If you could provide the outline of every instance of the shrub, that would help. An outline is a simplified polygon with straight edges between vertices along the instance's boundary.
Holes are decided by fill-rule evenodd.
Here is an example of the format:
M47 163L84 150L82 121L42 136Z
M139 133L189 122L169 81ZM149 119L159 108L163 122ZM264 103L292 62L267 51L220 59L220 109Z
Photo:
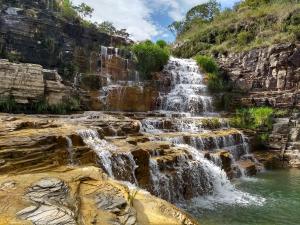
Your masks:
M222 78L220 76L218 72L214 72L216 73L209 73L207 78L208 80L208 84L207 84L210 91L211 91L215 92L220 91L224 89L224 82Z
M263 146L267 145L267 144L269 140L269 134L267 133L262 133L258 135L257 140L258 144L263 145Z
M16 51L11 51L7 53L6 52L6 56L9 61L12 62L18 63L19 62L22 60L22 56L21 53L20 53Z
M17 104L14 98L12 98L14 97L10 95L8 96L0 96L0 111L3 112L10 113L14 112L15 108L16 110Z
M248 108L238 109L236 112L235 117L231 118L230 122L233 127L251 129L269 130L272 129L273 121L274 110L272 108L268 107L256 107L254 108Z
M79 17L79 16L72 3L72 1L68 0L63 0L62 2L61 0L60 8L61 16L68 20L74 20L74 19Z
M246 45L252 41L254 37L252 36L254 35L247 31L243 31L241 32L237 35L238 44L242 46Z
M273 44L272 39L277 35L276 43L293 42L297 39L300 40L299 24L300 18L299 14L300 6L299 0L247 0L240 3L232 10L224 10L218 14L211 20L201 23L197 20L193 20L188 23L185 20L177 23L182 24L179 35L177 35L177 43L185 43L180 45L176 45L174 52L178 57L191 57L197 54L207 54L211 53L216 54L227 52L240 52L249 50L260 47L266 47ZM206 49L197 47L199 43L208 45Z
M161 70L162 70L163 66L167 64L168 60L169 60L170 54L167 48L161 48L158 44L153 44L150 40L145 42L134 45L132 49L136 57L137 61L137 67L141 74L146 79L151 79L151 73L153 72L157 72Z
M203 71L207 73L207 81L208 89L213 92L224 91L228 85L224 78L219 71L218 66L214 59L212 57L199 55L195 57L197 64L200 66Z
M13 113L37 113L41 114L45 113L62 114L67 114L67 113L80 110L80 102L78 98L72 97L71 97L67 99L63 102L59 104L53 105L49 105L46 101L45 99L42 99L29 105L25 105L19 104L15 101L14 97L10 95L11 96L1 96L0 99L0 112Z
M211 73L216 73L218 71L218 67L217 64L214 59L208 56L197 55L199 56L195 56L197 57L195 58L198 64L204 71L204 72Z
M296 39L299 40L300 40L300 25L292 25L288 27L289 32L293 33Z

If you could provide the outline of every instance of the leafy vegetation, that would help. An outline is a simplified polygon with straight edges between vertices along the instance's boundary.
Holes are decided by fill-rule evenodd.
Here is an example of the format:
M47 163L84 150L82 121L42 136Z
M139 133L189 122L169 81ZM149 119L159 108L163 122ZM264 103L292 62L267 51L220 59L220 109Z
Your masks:
M248 0L242 1L234 6L233 9L225 9L221 11L219 4L216 1L212 0L207 3L195 7L189 11L183 21L177 21L169 26L170 30L176 34L179 45L173 52L176 55L184 57L190 57L198 54L207 55L227 54L229 52L238 52L252 49L258 47L268 46L274 44L288 42L294 42L300 39L300 4L299 0Z
M272 128L273 120L274 109L273 109L269 107L257 107L253 108L245 108L236 110L236 115L232 118L230 122L233 127L243 128L250 129L259 129L268 130Z
M82 18L85 17L91 17L93 12L94 12L94 9L86 4L85 3L81 3L80 5L72 7L80 14L80 15Z
M170 25L169 26L169 30L173 33L177 35L179 35L189 30L195 21L200 21L207 22L212 21L215 16L220 13L220 4L215 0L209 0L208 2L200 5L198 5L189 10L186 15L185 20L181 21L175 21Z
M163 43L162 45L162 41L158 42L158 44L155 44L150 41L146 41L141 43L135 44L132 48L132 49L135 55L137 62L137 68L141 74L144 78L145 79L151 79L151 73L153 72L157 72L161 70L162 70L163 66L166 65L169 59L170 55L168 48Z
M6 58L11 62L17 63L21 61L22 60L22 56L21 53L20 53L16 51L9 51L11 52L6 52L5 54L5 58Z
M41 99L40 101L27 105L18 104L15 100L13 96L9 95L10 96L1 96L0 99L0 112L13 113L38 113L42 114L46 113L57 114L65 114L76 111L80 110L80 103L79 99L72 97L67 99L63 102L59 104L53 105L49 105L46 101L45 99Z
M215 129L219 129L222 125L219 119L217 118L210 118L206 119L203 119L202 121L202 125L204 128Z
M131 207L132 207L135 199L139 191L139 189L137 189L135 190L129 191L128 196L128 202Z
M214 73L218 72L218 66L214 59L212 57L199 55L195 57L196 60L198 64L205 72L210 73Z
M256 137L256 141L258 146L266 146L269 140L269 134L271 129L272 129L275 110L269 107L258 107L254 108L245 108L236 110L236 114L235 115L230 121L231 126L239 128L255 130L257 134Z
M156 43L159 47L164 48L166 48L168 44L167 45L166 41L162 40L158 40Z
M13 112L13 111L16 107L17 104L16 103L13 97L11 96L1 96L0 99L0 111L3 112Z
M208 56L197 55L195 58L197 63L204 72L207 73L207 85L210 91L215 92L225 91L225 90L228 86L228 84L224 77L222 76L220 72L217 64L213 58Z

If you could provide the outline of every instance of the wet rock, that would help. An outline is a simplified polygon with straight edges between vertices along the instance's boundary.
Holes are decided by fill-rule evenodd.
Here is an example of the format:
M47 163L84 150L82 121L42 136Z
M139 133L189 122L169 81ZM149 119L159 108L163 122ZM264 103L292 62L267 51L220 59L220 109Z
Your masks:
M253 176L256 175L257 171L256 165L253 161L249 160L242 160L237 162L239 166L242 170L244 170L245 175L249 176Z
M106 104L107 102L106 108L112 111L138 112L145 112L153 110L155 107L155 103L158 96L158 91L150 86L142 87L136 86L130 87L132 86L123 86L119 87L116 87L110 91L107 97Z
M230 153L227 151L221 151L219 154L220 159L222 164L222 169L230 176L227 176L232 178L232 161Z
M282 168L288 166L284 162L280 151L258 151L260 152L255 152L254 155L259 162L263 164L266 169L277 169Z
M137 180L140 187L147 189L149 189L150 179L150 169L149 164L150 154L146 151L141 149L139 150L133 151L132 154L136 163L137 167L135 171L135 175Z

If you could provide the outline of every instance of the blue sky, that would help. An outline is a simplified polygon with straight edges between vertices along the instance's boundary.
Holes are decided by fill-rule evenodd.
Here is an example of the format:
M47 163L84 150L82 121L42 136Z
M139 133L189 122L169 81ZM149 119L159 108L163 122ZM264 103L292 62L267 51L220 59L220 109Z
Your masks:
M131 35L131 39L139 41L142 40L151 39L154 41L158 39L163 39L172 42L175 38L167 29L168 25L174 21L183 19L187 11L194 6L208 1L206 0L73 0L73 4L79 4L83 2L93 7L95 10L91 19L93 21L101 22L104 21L111 21L118 29L126 28ZM219 0L223 8L227 7L231 7L240 0Z

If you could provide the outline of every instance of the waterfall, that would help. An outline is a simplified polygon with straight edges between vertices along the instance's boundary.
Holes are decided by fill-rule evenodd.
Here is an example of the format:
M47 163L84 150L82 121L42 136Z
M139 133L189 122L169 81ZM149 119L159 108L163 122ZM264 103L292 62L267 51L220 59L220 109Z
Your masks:
M141 185L153 194L171 202L179 202L198 197L203 196L210 201L244 204L264 201L241 191L235 188L228 178L226 172L222 169L223 159L217 153L221 151L228 152L229 158L232 168L236 169L238 161L245 157L250 157L249 152L248 140L242 133L229 127L226 119L219 118L218 114L213 111L213 98L207 93L207 87L204 82L204 78L194 60L180 59L171 58L168 64L164 69L164 73L171 79L171 88L170 92L161 91L159 95L160 103L158 112L150 112L151 117L141 117L141 131L150 141L167 142L167 149L157 149L149 151L150 155L149 164L144 165L149 171L149 176L143 177ZM99 137L98 133L91 129L77 131L83 140L98 156L98 163L109 176L118 180L127 181L138 186L140 180L138 166L131 152L132 150L120 148ZM107 82L107 86L102 88L103 100L112 90L117 96L117 104L124 100L125 87L133 83L119 81L115 83ZM101 48L103 55L108 54L107 49ZM135 82L139 82L139 77L136 73ZM136 148L138 144L132 148Z
M167 66L165 67L164 72L171 76L172 84L172 88L171 92L162 95L161 100L161 110L171 111L178 112L188 112L194 115L201 113L205 113L212 112L213 109L212 104L212 97L207 95L207 87L203 83L203 75L199 71L198 67L195 61L191 60L171 58Z
M91 148L96 154L98 156L99 162L98 162L109 176L114 177L113 175L112 166L112 152L116 151L116 147L110 144L105 140L101 139L96 131L89 129L85 130L81 130L77 132L82 138L85 144Z
M98 134L95 130L89 129L84 130L79 130L78 133L81 137L86 145L90 147L94 151L98 157L98 163L110 177L115 178L121 180L128 181L134 184L137 184L137 181L135 177L135 170L137 166L135 162L131 153L127 152L116 154L117 147L111 144L105 140L100 138Z
M68 159L69 163L71 166L75 165L74 154L74 152L72 140L70 137L66 137L67 145L67 149L69 158Z
M231 183L222 167L222 161L219 155L212 153L209 161L205 156L206 151L215 153L221 150L227 151L231 160L231 165L233 169L238 167L236 161L249 154L249 147L247 138L240 132L230 128L227 121L214 117L208 117L208 115L214 116L218 114L213 111L213 101L212 97L208 95L207 87L203 82L204 78L194 60L180 59L171 58L168 64L164 69L165 74L170 76L171 82L171 89L169 93L159 92L160 111L168 116L164 117L147 118L142 121L143 131L154 135L157 141L166 141L170 142L176 146L187 149L188 155L180 157L176 165L176 173L169 174L163 165L159 165L156 159L150 159L151 178L153 187L152 190L156 195L172 202L178 202L183 201L191 196L194 197L205 196L205 202L222 202L231 204L235 203L240 204L263 204L264 199L239 191ZM213 128L209 128L209 120L216 122L217 126ZM173 118L172 114L182 114L183 117ZM216 129L220 134L211 132L211 129ZM244 176L244 171L240 167L240 173ZM188 187L184 186L187 182Z
M213 162L205 158L203 153L192 147L187 145L177 145L186 149L187 149L192 158L183 156L180 159L176 173L170 175L167 172L161 171L157 162L154 158L150 160L150 169L153 188L152 187L152 192L156 195L171 202L176 202L178 203L183 202L191 196L195 199L199 198L201 196L205 196L207 202L207 198L213 203L215 198L219 203L252 204L256 203L263 204L264 199L239 191L234 187L228 179L226 173L217 165Z
M104 46L101 46L101 56L105 58L103 59L107 59L108 53L108 48Z

